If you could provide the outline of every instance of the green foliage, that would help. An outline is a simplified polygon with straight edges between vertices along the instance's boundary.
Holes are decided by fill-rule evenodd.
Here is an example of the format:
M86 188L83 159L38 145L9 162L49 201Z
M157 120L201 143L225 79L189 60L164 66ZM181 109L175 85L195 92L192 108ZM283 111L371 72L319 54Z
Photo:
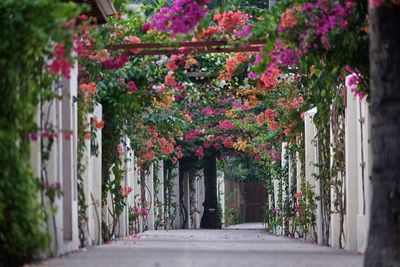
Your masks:
M33 120L38 104L39 94L44 101L52 96L51 87L53 78L45 71L45 54L50 57L49 40L54 41L71 40L68 42L64 42L67 49L72 47L72 37L70 32L61 28L61 25L80 13L74 4L50 0L23 0L17 1L5 0L0 2L0 36L2 40L0 44L0 87L2 91L3 98L0 105L0 163L1 167L0 174L0 262L6 266L18 266L30 260L49 244L49 236L44 233L43 218L38 201L38 190L36 180L30 168L29 145L28 133L36 129Z
M261 166L250 157L245 155L240 156L227 158L222 161L219 167L222 169L225 174L225 179L237 181L245 181L260 182L265 171Z

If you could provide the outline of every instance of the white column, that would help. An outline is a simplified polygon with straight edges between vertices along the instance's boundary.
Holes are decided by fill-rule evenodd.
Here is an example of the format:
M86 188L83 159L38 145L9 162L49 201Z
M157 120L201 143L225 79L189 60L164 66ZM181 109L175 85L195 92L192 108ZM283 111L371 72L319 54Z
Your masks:
M183 189L182 187L183 193L183 198L184 206L186 207L186 211L187 223L183 227L190 229L191 227L191 222L190 211L191 207L190 196L191 192L190 191L190 174L189 172L185 172L184 174L183 181Z
M357 251L357 223L358 201L358 180L357 153L358 149L357 136L358 136L357 129L358 120L357 119L357 101L350 90L346 90L347 100L345 114L345 157L346 175L345 180L346 190L345 194L346 200L346 222L345 220L346 228L345 236L346 242L346 249L352 251Z
M155 202L154 206L155 210L155 220L159 220L162 225L164 222L164 162L161 160L157 162L157 173L154 173L154 177L157 177L158 181L158 186L154 189L156 190L155 195ZM155 226L155 227L157 231L157 227Z
M297 192L301 192L301 185L302 181L301 172L301 162L300 157L298 152L296 152L296 188Z
M175 203L176 203L176 216L173 223L173 228L175 229L179 229L182 227L181 224L180 208L179 197L180 193L179 182L179 161L174 167L172 173L172 174L174 178L173 189L173 193L172 202Z
M139 206L140 203L139 203L138 199L141 198L141 194L140 177L140 167L138 164L137 159L133 151L133 162L134 166L133 183L133 197L136 199L134 203L135 205ZM139 216L138 221L138 230L139 232L143 232L143 217L141 216Z
M154 208L154 202L155 204L154 197L154 167L153 163L150 167L149 172L146 177L146 186L147 184L146 193L146 199L150 204L147 220L148 230L154 230L155 217Z
M72 138L68 140L62 136L58 145L59 155L59 177L62 177L62 188L64 192L62 199L62 205L57 216L58 220L59 238L59 253L62 254L78 249L79 245L78 214L77 187L77 152L78 134L77 103L76 101L78 93L78 65L76 61L74 66L70 71L70 79L62 79L62 99L60 104L57 109L60 115L58 126L65 130L72 131Z
M65 141L62 133L58 133L58 138L55 138L49 153L49 159L43 163L40 158L37 162L39 164L45 164L46 176L43 176L50 183L62 182L59 180L62 174L62 151L60 148L60 143ZM45 206L49 217L47 221L49 225L49 233L52 242L51 247L52 253L57 253L57 256L64 249L62 248L63 242L63 214L59 212L54 215L56 221L53 221L49 203L45 196ZM42 105L42 128L46 127L51 128L57 132L62 128L60 119L61 117L60 103L61 101L57 99L50 100L52 101L47 102ZM63 199L56 198L54 204L59 210L63 210ZM43 146L46 148L49 142L49 138L44 137L42 138ZM42 176L42 166L38 165L39 168L38 173L38 178ZM39 146L37 155L41 156L41 147ZM62 190L65 191L64 184L61 184Z
M316 138L317 130L313 122L313 116L317 113L317 109L313 108L305 113L304 119L305 127L305 178L307 183L314 187L316 195L317 197L319 194L319 184L314 175L319 171L315 165L317 162L317 153ZM322 230L322 222L320 208L320 200L317 203L317 211L316 222L318 233L317 231L318 239L319 243L321 242ZM312 239L316 239L311 230L311 235L306 238Z
M195 228L200 228L201 218L203 214L204 210L203 202L205 201L204 174L202 171L197 171L196 174L196 204L197 208L196 217L195 215L196 221Z
M357 250L360 252L365 252L367 244L369 224L370 202L371 190L370 177L372 164L371 159L370 135L369 109L368 104L365 99L357 102L357 116L358 120L357 125L357 135L358 133L357 141L358 153L358 204L357 227Z
M330 228L329 242L330 246L337 248L340 248L339 244L340 232L340 214L335 207L335 204L338 197L335 189L334 185L331 185L330 190L331 205ZM331 169L333 167L334 159L334 151L333 147L334 139L332 126L330 123L330 165ZM339 172L336 177L331 177L332 180L343 180L343 178ZM344 241L343 239L342 242Z
M225 196L224 177L224 172L220 171L218 171L217 182L218 190L218 194L221 210L222 227L223 226L225 225L224 213L225 215Z

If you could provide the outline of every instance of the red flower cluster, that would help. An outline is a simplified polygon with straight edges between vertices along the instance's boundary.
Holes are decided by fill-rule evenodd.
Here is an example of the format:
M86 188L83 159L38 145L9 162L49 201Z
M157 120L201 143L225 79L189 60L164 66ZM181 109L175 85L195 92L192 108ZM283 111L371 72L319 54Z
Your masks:
M233 12L235 11L227 11L229 12L219 13L214 15L214 20L218 21L218 26L228 31L231 31L236 28L240 26L244 26L249 18L250 18L250 15L243 13L239 11Z
M222 130L231 130L235 128L235 125L229 120L225 120L221 122L220 122L218 127Z
M132 188L129 186L121 186L120 191L122 197L125 198L132 192Z
M136 85L134 81L132 81L132 80L128 82L129 87L128 92L128 94L132 94L137 92L138 90Z
M70 78L70 70L73 66L73 64L68 61L65 48L63 44L59 43L56 43L55 48L54 46L53 58L52 62L48 65L49 71L54 74L61 74L68 79Z
M203 147L200 146L196 151L195 156L199 158L199 159L203 158L205 154L204 153Z
M227 80L231 79L234 73L237 69L239 65L244 63L248 61L250 57L250 53L245 53L239 52L241 53L236 53L234 56L230 57L226 60L226 72L222 71L220 74L220 78L223 80Z
M82 93L84 98L86 99L92 96L96 93L96 84L93 82L91 82L87 84L81 84L79 87Z
M172 142L169 142L165 139L167 138L162 137L159 141L160 149L160 153L165 155L169 155L174 152L174 148L173 139Z
M268 91L273 89L277 86L278 82L278 78L281 72L279 68L278 68L273 64L271 64L263 74L262 74L259 85L261 89Z
M278 130L280 127L278 123L276 121L277 115L278 117L278 112L271 109L267 109L264 114L265 116L265 118L270 130L273 131Z

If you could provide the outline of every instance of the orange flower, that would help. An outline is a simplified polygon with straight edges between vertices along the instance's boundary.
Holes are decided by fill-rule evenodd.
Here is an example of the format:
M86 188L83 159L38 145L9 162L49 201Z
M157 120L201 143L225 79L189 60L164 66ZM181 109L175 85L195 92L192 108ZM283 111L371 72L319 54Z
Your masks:
M174 76L169 74L165 76L165 83L167 86L171 86L171 87L176 85L176 81Z
M294 194L295 198L301 198L303 196L302 193L303 192L297 192Z
M208 39L215 35L216 34L218 34L222 32L222 28L218 26L209 26L207 29L203 28L201 33L199 37L200 40L203 40Z
M272 131L279 130L280 128L279 124L278 123L274 121L269 121L271 122L268 122L269 129Z
M268 67L267 71L264 72L261 77L262 85L263 89L267 91L274 89L277 86L278 82L278 78L280 74L280 69L276 68L275 66L271 65L272 66Z
M258 124L261 126L264 124L264 114L262 113L260 113L257 117L256 119Z
M281 21L281 25L284 29L286 28L290 28L294 27L297 23L296 17L293 14L291 9L287 9L282 17Z
M84 140L91 140L91 133L89 132L87 132L83 137Z
M104 127L104 121L102 120L97 120L97 118L95 117L93 118L95 126L97 129L103 129Z
M91 82L87 84L82 84L78 87L80 88L82 92L84 97L87 98L95 94L96 92L96 84L93 82Z
M168 155L172 153L173 153L174 147L172 143L167 141L164 137L159 140L160 148L160 150L161 154Z

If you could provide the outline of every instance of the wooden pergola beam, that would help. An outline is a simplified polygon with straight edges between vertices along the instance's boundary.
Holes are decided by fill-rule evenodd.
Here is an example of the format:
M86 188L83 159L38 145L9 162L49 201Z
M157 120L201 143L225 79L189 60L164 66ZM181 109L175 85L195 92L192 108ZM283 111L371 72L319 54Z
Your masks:
M134 53L130 51L123 53L123 55L133 55L137 56L152 55L168 55L193 54L191 53L198 54L205 54L222 53L245 52L258 52L260 49L260 47L239 47L235 48L208 48L210 49L202 48L197 48L181 50L176 49L172 49L150 50L142 50L136 53Z
M195 42L186 42L171 44L149 43L125 44L111 45L105 46L106 49L115 51L120 50L128 50L122 54L125 55L133 55L137 56L152 55L168 55L191 54L193 53L198 54L226 53L239 52L255 52L259 51L261 47L265 44L265 41L251 41L244 43L239 43L229 44L224 41L197 41Z
M243 43L229 44L224 41L197 41L195 42L185 42L168 44L152 43L145 43L127 44L109 45L105 46L106 49L111 50L133 49L144 48L174 48L197 47L210 47L219 46L217 47L226 46L243 47L250 46L248 47L257 45L261 46L265 44L265 41L251 41Z

